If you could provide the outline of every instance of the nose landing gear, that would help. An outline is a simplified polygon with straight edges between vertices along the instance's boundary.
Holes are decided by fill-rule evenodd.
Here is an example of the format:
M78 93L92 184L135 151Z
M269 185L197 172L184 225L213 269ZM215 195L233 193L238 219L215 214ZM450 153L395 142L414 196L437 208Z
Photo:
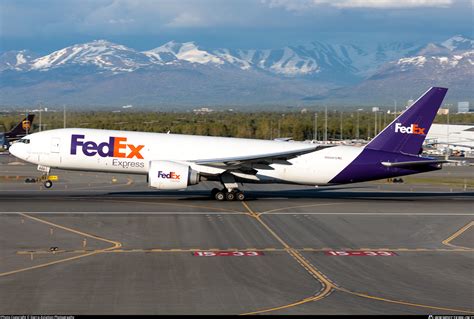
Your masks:
M57 176L53 176L46 174L45 174L40 177L36 178L27 178L25 179L25 183L38 183L42 182L44 187L48 189L52 187L53 185L53 180L57 180L58 178Z
M44 187L48 189L52 187L53 185L53 180L56 181L58 180L58 176L50 175L49 176L50 171L50 167L41 165L38 165L37 170L43 172L43 173L41 177L35 179L36 182L43 182Z
M43 184L45 188L49 188L48 189L52 187L53 184L51 180L45 180Z
M43 182L43 186L46 188L50 188L53 187L53 181L50 179L54 179L54 176L51 176L46 175L36 178L29 178L25 179L25 183L36 183Z

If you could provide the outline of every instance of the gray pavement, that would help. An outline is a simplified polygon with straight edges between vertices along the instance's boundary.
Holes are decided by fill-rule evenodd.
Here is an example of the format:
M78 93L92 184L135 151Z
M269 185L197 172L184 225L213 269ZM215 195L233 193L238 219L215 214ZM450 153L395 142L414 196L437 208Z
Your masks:
M252 313L275 314L465 314L474 312L474 190L468 187L438 184L393 184L377 182L326 188L318 188L289 185L243 185L249 199L244 202L217 202L208 198L214 183L203 183L181 192L158 192L148 188L143 177L94 173L56 171L60 180L48 191L39 184L24 184L24 177L38 176L34 168L2 154L0 163L0 313L141 314L237 314ZM447 167L446 171L433 173L427 177L466 176L472 176L472 167ZM258 256L229 256L229 251L261 252ZM195 251L224 256L197 257ZM369 255L390 252L393 256Z

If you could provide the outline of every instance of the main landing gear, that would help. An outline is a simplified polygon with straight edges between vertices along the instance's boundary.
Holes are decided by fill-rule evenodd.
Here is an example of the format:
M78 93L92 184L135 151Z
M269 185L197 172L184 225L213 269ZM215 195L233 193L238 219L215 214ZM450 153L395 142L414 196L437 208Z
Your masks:
M229 191L225 188L221 190L217 188L214 188L211 192L213 198L219 201L223 201L225 200L230 201L237 200L241 201L245 200L245 195L243 192L236 188Z
M211 192L213 198L219 201L225 201L223 200L232 201L237 200L241 201L245 200L245 196L243 192L239 190L234 175L227 172L220 175L220 180L224 188L222 189L214 188Z

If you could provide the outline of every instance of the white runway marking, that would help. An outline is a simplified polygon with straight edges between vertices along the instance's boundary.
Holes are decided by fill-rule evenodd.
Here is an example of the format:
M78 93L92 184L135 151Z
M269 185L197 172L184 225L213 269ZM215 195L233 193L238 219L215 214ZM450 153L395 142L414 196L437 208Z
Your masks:
M328 213L322 212L279 212L275 213L260 213L267 215L346 215L344 216L351 215L365 215L386 216L474 216L474 213L336 213L326 212Z
M87 214L110 215L116 214L133 215L168 215L172 214L189 215L245 215L248 213L242 212L191 212L172 211L158 212L149 211L137 212L136 211L130 212L117 212L79 211L71 212L73 211L61 212L40 211L38 212L27 212L33 214ZM359 216L363 215L364 216L474 216L474 213L353 213L309 212L279 212L277 213L260 213L263 215L338 215L349 216L354 215ZM24 212L0 212L0 215L17 214Z
M85 214L108 215L119 215L123 214L128 215L168 215L172 214L189 215L246 215L246 212L222 212L218 211L208 212L182 212L178 211L162 212L152 212L154 211L146 212L135 212L137 211L129 212L105 212L83 211L78 211L74 212L70 211L66 212L59 212L41 211L37 212L29 211L28 214L82 214L87 215ZM25 213L24 211L22 212L0 212L0 215L16 214Z

